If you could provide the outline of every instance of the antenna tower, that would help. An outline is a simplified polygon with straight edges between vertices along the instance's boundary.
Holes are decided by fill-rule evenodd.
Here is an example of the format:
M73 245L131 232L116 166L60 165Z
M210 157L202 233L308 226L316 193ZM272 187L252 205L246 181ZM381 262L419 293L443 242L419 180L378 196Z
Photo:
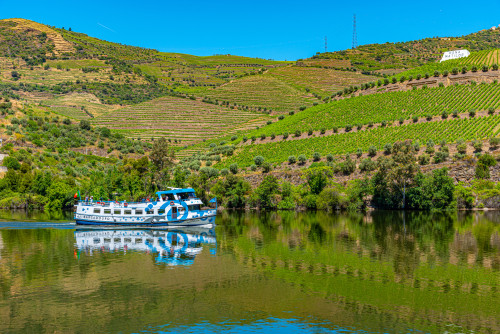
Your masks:
M353 17L353 32L352 45L352 49L353 49L357 48L358 44L357 45L357 40L356 23L356 14L354 14Z
M325 36L325 53L328 52L327 49L327 36Z

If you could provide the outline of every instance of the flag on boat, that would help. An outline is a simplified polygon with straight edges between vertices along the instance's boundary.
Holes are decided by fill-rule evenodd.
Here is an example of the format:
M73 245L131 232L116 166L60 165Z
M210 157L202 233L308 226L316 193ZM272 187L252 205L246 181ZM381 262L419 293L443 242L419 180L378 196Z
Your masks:
M74 198L77 199L75 198L80 197L80 194L78 189L77 193L74 194Z
M215 197L208 202L212 203L216 203L217 202L217 198Z

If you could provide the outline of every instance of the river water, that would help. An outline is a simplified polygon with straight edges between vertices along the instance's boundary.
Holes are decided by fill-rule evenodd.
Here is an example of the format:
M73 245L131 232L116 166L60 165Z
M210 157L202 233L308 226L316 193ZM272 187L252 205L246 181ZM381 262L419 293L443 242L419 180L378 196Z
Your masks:
M442 214L390 212L375 212L365 215L281 212L265 213L225 213L217 217L217 225L214 229L152 230L81 229L71 224L71 216L0 212L0 333L251 333L255 332L310 333L500 333L500 212Z

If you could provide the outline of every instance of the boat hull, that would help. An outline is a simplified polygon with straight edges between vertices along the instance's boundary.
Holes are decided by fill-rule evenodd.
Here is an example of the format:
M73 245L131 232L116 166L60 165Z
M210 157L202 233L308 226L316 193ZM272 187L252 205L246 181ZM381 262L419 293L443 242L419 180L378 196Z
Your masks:
M142 227L173 227L180 226L178 227L193 226L200 226L212 224L215 224L215 214L201 217L181 220L157 220L159 221L152 220L141 222L136 221L132 222L126 222L104 221L96 219L88 218L84 219L75 217L76 225L95 226L115 226Z

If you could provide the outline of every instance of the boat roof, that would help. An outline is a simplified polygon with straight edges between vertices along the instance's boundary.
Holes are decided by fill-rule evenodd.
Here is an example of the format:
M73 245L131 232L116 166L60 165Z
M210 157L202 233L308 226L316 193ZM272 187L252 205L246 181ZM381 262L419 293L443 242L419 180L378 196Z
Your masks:
M172 194L185 193L190 192L194 193L196 191L192 188L184 188L182 189L173 189L165 191L160 191L156 192L157 195L168 194Z

